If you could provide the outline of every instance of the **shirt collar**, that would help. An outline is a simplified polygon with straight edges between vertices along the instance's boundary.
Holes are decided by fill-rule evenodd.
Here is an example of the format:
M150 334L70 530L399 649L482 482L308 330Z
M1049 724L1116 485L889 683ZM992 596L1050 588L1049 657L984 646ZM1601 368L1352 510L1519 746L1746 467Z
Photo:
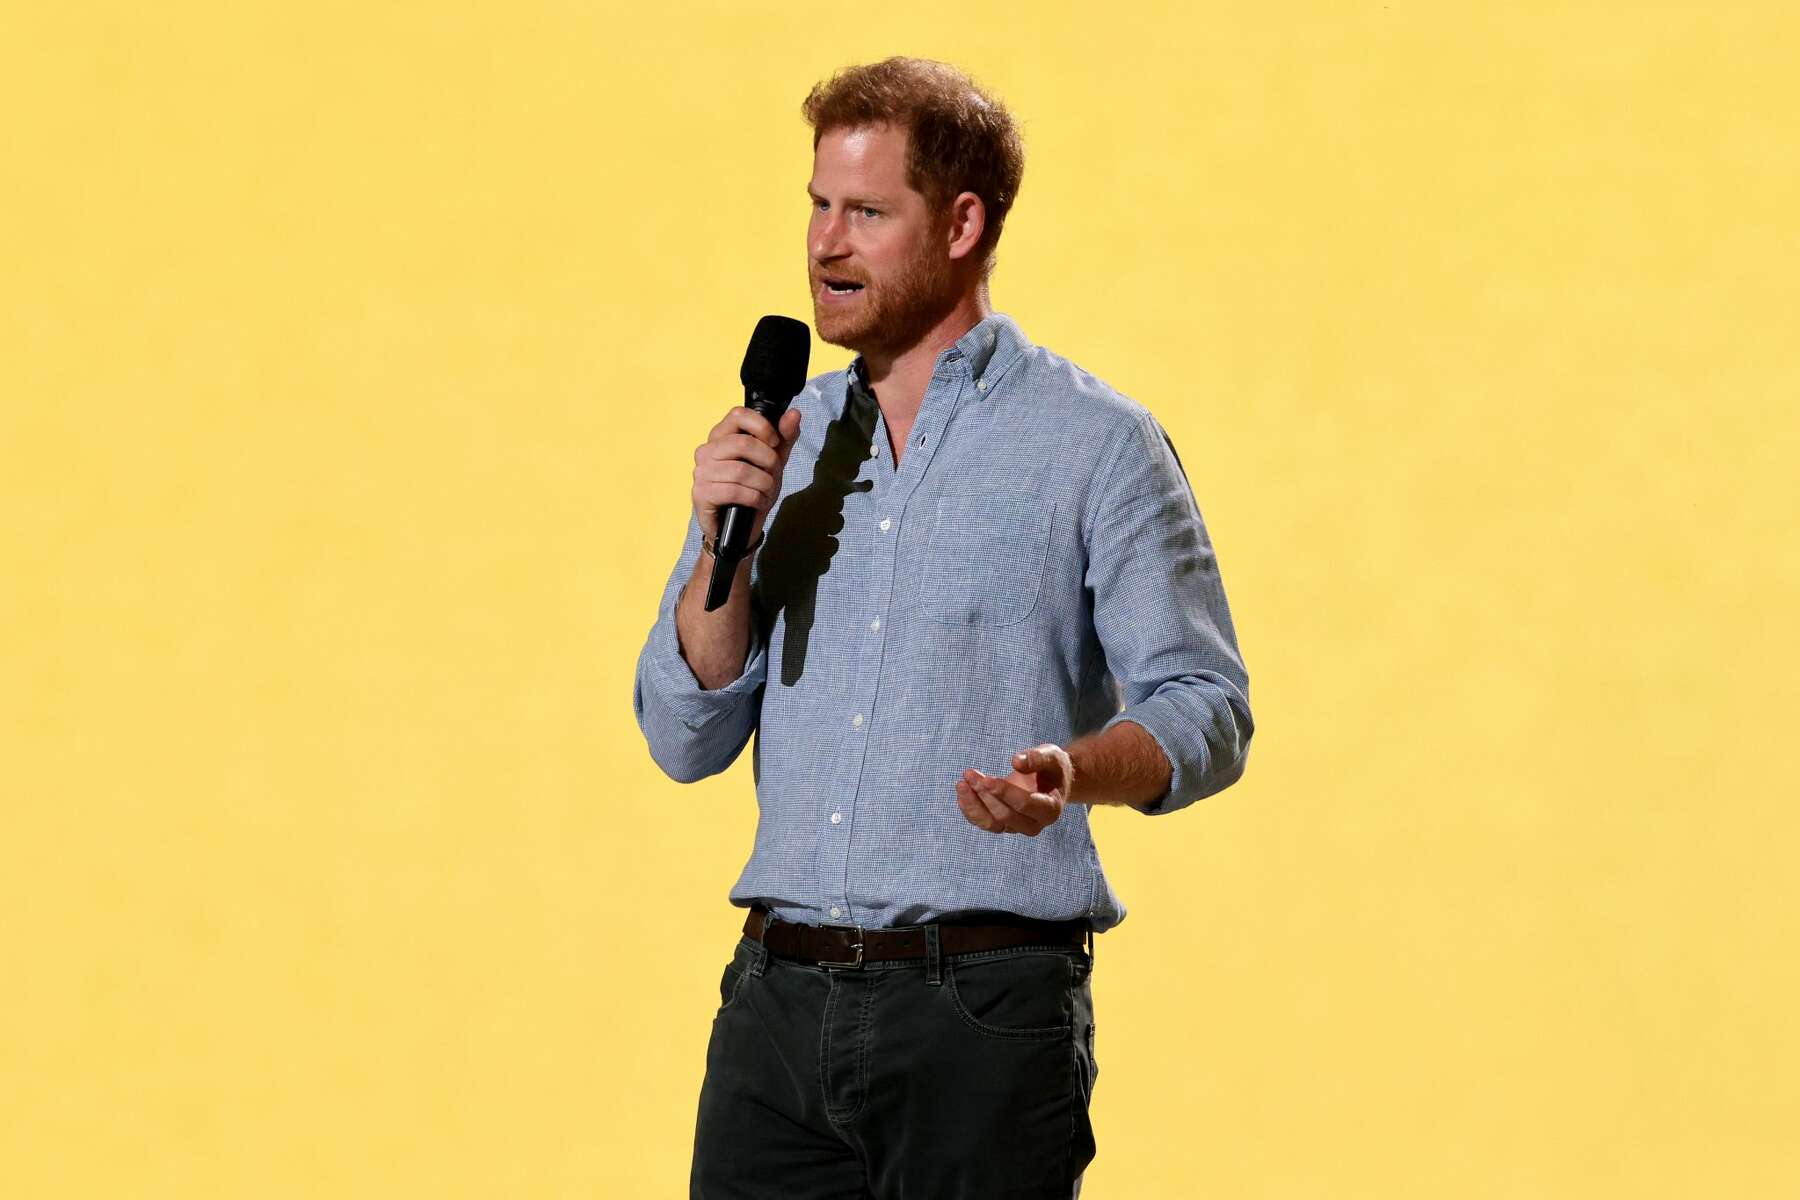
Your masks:
M967 364L971 378L990 387L1021 353L1031 345L1016 321L1007 314L995 311L977 323L939 356L939 362L961 360ZM858 354L847 368L846 375L852 384L864 390L868 389L867 369L862 355Z
M970 329L953 347L968 364L972 378L979 382L996 380L1029 344L1018 324L1007 314L994 311Z

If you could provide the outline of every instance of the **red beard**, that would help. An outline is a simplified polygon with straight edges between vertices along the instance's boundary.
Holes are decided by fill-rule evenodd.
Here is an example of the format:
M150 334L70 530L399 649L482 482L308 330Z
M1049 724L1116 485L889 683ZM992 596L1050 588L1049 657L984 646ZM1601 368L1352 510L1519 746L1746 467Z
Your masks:
M896 276L886 280L866 279L862 290L844 304L826 303L819 295L825 277L833 273L827 268L822 270L809 260L809 277L813 283L814 327L822 341L863 353L904 348L914 344L954 307L953 281L948 261L934 254L916 254Z

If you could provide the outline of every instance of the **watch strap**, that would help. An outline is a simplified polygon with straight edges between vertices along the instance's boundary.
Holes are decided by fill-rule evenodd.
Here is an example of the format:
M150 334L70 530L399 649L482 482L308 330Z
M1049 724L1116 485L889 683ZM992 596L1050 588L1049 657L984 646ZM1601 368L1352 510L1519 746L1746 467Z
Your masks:
M702 550L716 559L720 557L714 537L702 531ZM760 546L766 535L766 530L760 530L757 535L756 539L746 547L744 553L746 557Z

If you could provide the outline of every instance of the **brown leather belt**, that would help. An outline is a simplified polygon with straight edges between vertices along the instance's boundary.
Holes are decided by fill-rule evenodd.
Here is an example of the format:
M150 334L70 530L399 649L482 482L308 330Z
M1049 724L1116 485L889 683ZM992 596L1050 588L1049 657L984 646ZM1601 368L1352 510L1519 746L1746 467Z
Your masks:
M769 927L766 908L752 905L743 927L746 935L765 944L770 955L814 965L855 967L867 962L925 958L928 949L924 925L882 929L848 925L809 925L777 920ZM1092 955L1092 931L1087 921L1079 919L1059 922L1016 918L1004 924L938 924L939 953L947 955L1017 946L1043 944L1084 948Z

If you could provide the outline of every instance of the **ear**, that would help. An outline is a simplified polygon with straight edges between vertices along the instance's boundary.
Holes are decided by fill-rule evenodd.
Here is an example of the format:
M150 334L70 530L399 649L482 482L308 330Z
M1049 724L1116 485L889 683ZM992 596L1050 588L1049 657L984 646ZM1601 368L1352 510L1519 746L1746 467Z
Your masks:
M957 195L951 202L946 236L948 257L954 260L971 256L979 244L985 228L985 205L976 193L965 191Z

